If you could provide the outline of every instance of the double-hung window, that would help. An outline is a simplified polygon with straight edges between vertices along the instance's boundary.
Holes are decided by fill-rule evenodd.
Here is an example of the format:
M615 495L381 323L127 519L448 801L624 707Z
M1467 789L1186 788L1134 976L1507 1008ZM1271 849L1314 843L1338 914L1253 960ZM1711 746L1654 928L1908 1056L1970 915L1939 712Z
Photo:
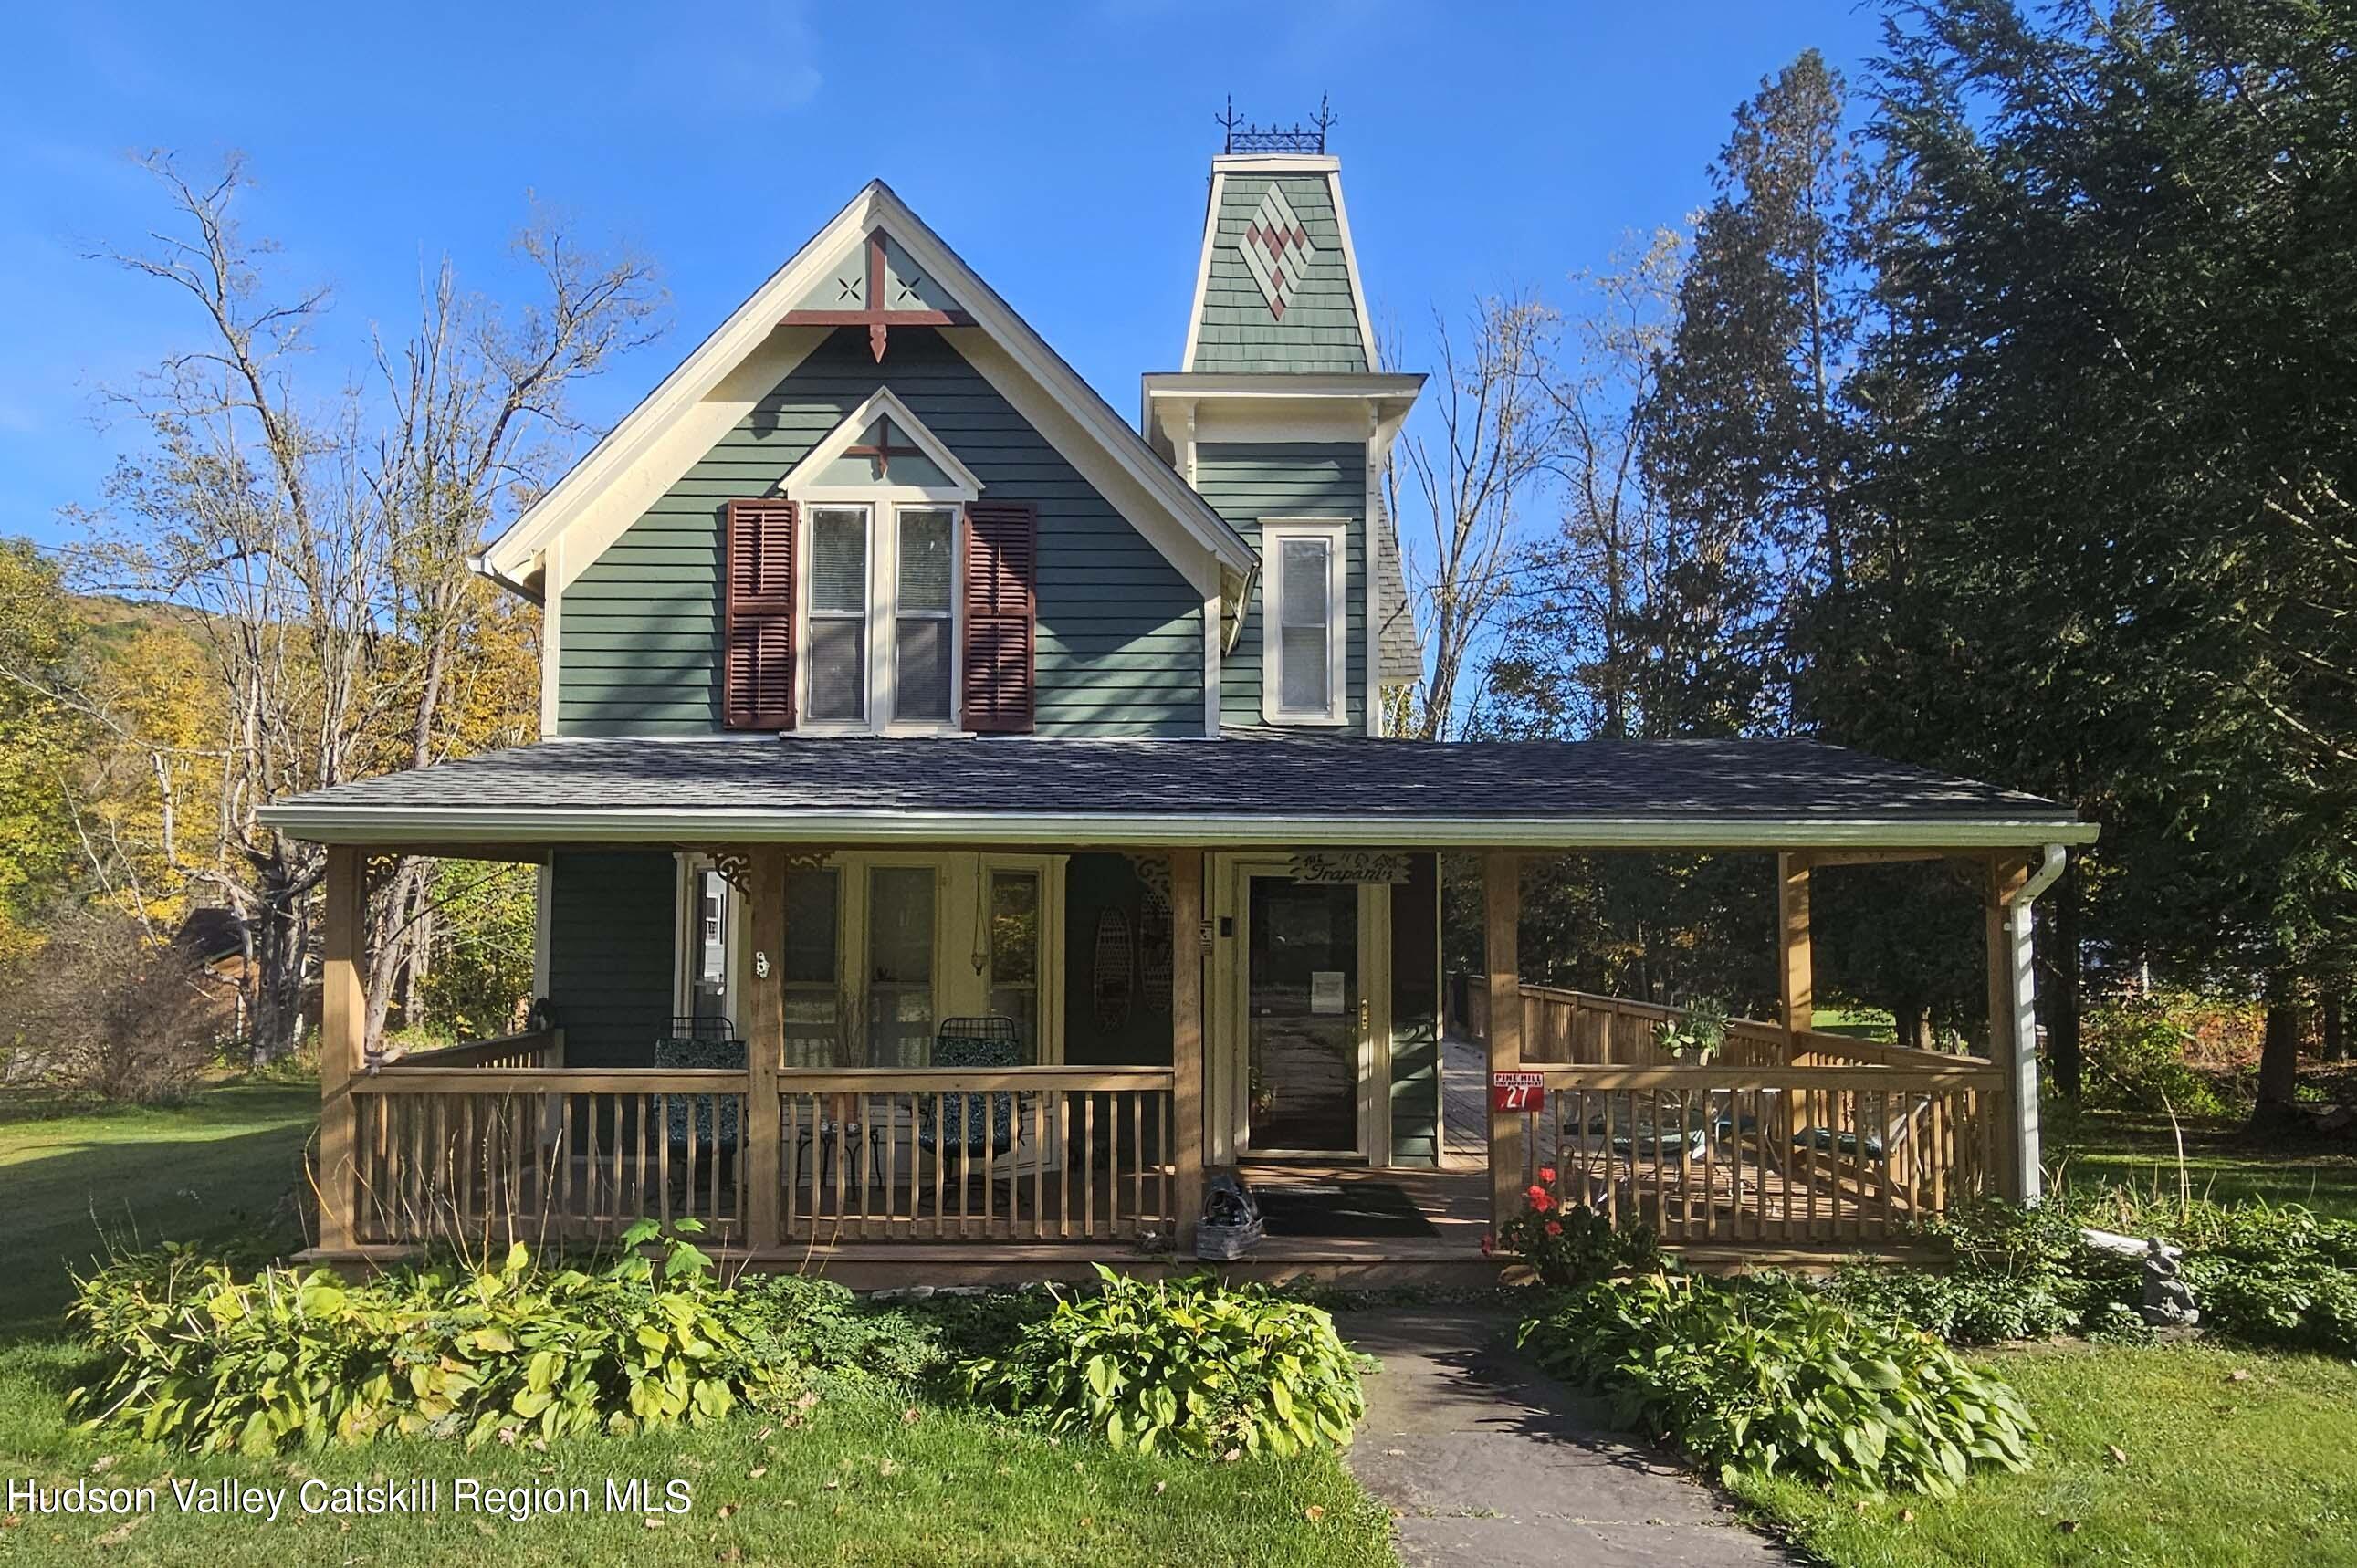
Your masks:
M1345 602L1344 558L1347 521L1265 521L1261 531L1265 570L1262 624L1263 707L1265 722L1281 725L1341 725L1346 718Z
M804 730L952 729L958 721L962 508L979 496L979 484L888 390L872 395L786 477L782 489L802 507L800 714Z

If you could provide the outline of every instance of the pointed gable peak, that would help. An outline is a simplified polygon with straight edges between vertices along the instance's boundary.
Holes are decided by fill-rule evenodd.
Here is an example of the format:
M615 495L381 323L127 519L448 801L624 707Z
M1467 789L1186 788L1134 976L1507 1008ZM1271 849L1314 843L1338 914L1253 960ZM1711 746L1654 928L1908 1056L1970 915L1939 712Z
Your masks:
M1213 157L1197 282L1181 370L1277 374L1365 372L1374 369L1373 340L1340 185L1340 160L1323 152L1227 152Z

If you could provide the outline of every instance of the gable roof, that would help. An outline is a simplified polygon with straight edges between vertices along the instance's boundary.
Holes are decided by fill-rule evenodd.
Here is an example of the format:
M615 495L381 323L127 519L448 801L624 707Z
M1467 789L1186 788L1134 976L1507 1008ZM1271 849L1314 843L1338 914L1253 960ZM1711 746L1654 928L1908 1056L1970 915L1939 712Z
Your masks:
M979 496L985 487L982 481L941 441L888 385L876 390L807 452L779 482L779 491L791 496L820 481L825 468L853 446L877 420L886 419L894 429L910 438L925 457L947 478L951 488L963 490L970 497Z
M2055 801L1800 739L1438 743L1358 737L1206 740L1054 740L803 736L783 745L771 738L556 740L341 785L264 807L262 820L293 836L327 842L497 843L791 842L836 844L896 841L1138 844L1770 848L1876 846L1940 849L2093 842L2097 830Z
M664 438L709 399L748 405L822 340L828 328L782 326L786 317L847 252L882 228L895 247L971 316L974 325L942 330L1026 416L1057 414L1058 430L1041 430L1092 484L1122 492L1106 496L1192 582L1203 581L1205 563L1239 576L1257 564L1252 547L1170 468L1073 369L881 180L872 180L738 307L503 533L472 557L469 564L511 586L524 586L542 573L547 549L593 516L591 558L636 518L640 500L676 479L703 452L697 440L666 443ZM705 418L714 438L742 411L724 407ZM730 393L729 378L758 362L759 373ZM622 503L599 510L600 501L619 491ZM587 564L568 552L567 569Z

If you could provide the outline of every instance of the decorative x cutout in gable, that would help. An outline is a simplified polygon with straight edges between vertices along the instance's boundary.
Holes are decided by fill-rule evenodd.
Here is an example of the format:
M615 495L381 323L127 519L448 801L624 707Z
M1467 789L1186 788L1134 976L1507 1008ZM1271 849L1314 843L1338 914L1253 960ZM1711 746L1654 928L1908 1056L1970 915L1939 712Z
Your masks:
M880 362L887 349L889 327L973 326L972 315L952 304L944 293L914 270L913 264L879 228L869 232L864 245L864 269L846 264L837 270L832 285L833 306L787 310L782 323L791 326L866 326L873 356Z

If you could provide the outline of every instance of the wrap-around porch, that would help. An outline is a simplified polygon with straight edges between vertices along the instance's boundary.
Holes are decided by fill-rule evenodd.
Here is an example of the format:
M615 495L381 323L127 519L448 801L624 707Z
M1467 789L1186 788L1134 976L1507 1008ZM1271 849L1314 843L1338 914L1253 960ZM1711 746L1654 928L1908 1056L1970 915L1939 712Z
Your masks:
M1270 1236L1241 1268L1373 1280L1484 1270L1481 1239L1547 1169L1566 1196L1648 1224L1699 1259L1770 1262L1881 1245L1974 1194L2034 1192L2035 1132L2021 1090L2027 934L2011 912L2033 864L2022 854L1942 849L1780 851L1779 1018L1731 1020L1724 1047L1708 1062L1681 1061L1656 1043L1670 1007L1522 983L1516 961L1522 851L1483 856L1486 961L1442 1067L1436 889L1378 854L1273 856L1267 850L1135 849L1168 917L1167 1044L1160 1060L1107 1061L1096 1018L1059 1018L1093 988L1071 973L981 990L977 1015L869 1002L797 978L813 946L794 916L848 929L796 882L820 868L866 864L862 853L758 843L716 848L657 845L689 867L726 866L736 1014L670 1018L639 1060L580 1059L568 1040L612 1033L560 995L527 1032L382 1061L361 1048L359 938L371 845L332 845L327 867L319 1255L357 1259L441 1241L470 1246L610 1240L639 1219L701 1221L709 1244L761 1266L818 1269L854 1283L1000 1281L1076 1273L1096 1260L1145 1269L1190 1266L1207 1173L1234 1167L1268 1199ZM1992 1057L1876 1045L1812 1029L1811 875L1863 860L1963 858L1986 877ZM1290 964L1254 938L1290 920L1297 940L1348 916L1365 964L1318 950ZM1060 878L1041 876L1037 922L1068 953L1090 948ZM1355 1078L1323 1090L1304 1058L1354 1058ZM1544 1085L1512 1110L1490 1091L1497 1072ZM1398 1105L1430 1087L1431 1138ZM857 974L890 974L865 950ZM985 886L974 924L995 922ZM1021 864L1059 862L1035 843Z

